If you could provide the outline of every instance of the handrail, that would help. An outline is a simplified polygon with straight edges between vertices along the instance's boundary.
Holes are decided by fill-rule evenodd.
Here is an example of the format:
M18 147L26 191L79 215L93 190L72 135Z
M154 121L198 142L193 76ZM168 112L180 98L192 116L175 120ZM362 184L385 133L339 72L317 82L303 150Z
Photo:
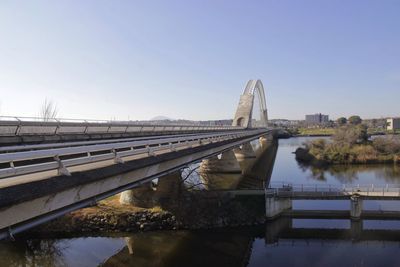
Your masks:
M228 125L217 125L197 123L190 124L186 123L172 122L164 123L157 121L153 122L149 121L117 121L95 120L56 119L52 119L46 120L41 118L27 117L0 117L0 136L12 136L35 135L49 135L72 134L89 134L108 133L113 134L120 133L127 134L125 133L160 132L189 132L194 131L198 132L205 131L225 131L242 130L245 128L241 127Z
M0 153L9 152L13 152L27 150L33 150L51 148L70 147L74 147L78 146L98 144L113 143L132 141L146 140L150 139L161 138L167 138L172 136L170 135L162 135L158 136L149 136L129 138L107 139L94 140L90 141L80 141L68 142L54 143L42 144L26 145L22 145L6 146L0 147ZM191 134L174 135L174 137L204 135L208 133L193 133Z
M291 196L300 195L315 195L313 196L322 195L326 196L337 195L344 195L357 194L365 196L387 196L394 197L392 196L400 197L400 184L383 184L379 185L371 184L314 184L295 184L284 182L271 182L265 190L267 195L293 195Z
M0 163L6 167L0 168L0 178L3 178L42 171L58 169L60 174L67 174L65 167L79 165L112 159L119 163L123 162L122 157L124 157L146 153L150 156L154 155L154 152L167 149L174 152L177 148L184 147L190 147L194 145L201 145L249 136L255 136L265 134L265 130L244 130L246 131L225 132L206 134L154 139L113 143L87 145L75 147L52 148L46 149L28 151L4 153L0 155Z
M186 121L182 123L175 120L171 121L167 120L165 122L159 121L134 121L130 120L126 121L120 120L109 120L87 119L56 118L29 117L11 116L0 116L0 125L4 123L36 123L53 125L58 124L90 124L113 125L111 126L119 125L142 126L165 126L188 127L213 127L236 128L244 128L240 127L228 125L219 125L212 122L195 122L191 123Z

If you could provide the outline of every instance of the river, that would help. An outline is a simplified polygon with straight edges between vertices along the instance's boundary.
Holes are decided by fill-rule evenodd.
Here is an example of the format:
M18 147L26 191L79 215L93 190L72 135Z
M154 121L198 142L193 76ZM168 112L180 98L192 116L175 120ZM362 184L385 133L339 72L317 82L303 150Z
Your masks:
M166 231L131 234L127 233L104 236L88 236L41 238L20 238L13 242L0 242L0 266L209 266L303 266L400 266L398 254L400 250L400 221L363 221L356 223L346 220L279 219L264 226L242 228L194 231ZM312 139L312 137L279 140L279 146L271 179L272 183L282 181L298 184L355 184L400 184L400 168L392 165L354 166L338 166L322 170L313 169L301 165L295 160L293 152L303 143ZM311 209L348 209L349 201L294 201L293 208L298 209L304 208ZM365 209L378 208L384 210L398 210L400 205L395 201L365 201Z

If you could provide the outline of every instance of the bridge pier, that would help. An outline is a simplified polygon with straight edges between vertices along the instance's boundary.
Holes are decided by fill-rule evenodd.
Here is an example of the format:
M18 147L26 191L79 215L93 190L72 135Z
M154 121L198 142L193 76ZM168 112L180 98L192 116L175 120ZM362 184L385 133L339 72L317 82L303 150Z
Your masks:
M132 237L125 237L125 242L128 249L129 254L132 255L134 254L134 238Z
M139 187L128 190L121 193L120 199L120 203L145 208L151 208L158 205L162 206L167 203L171 199L177 199L179 191L182 184L181 175L180 171L177 171L159 178L158 182L155 188L151 182L146 183Z
M363 230L363 221L361 220L351 220L350 229L351 233L351 237L353 241L356 241L361 239L361 237Z
M235 156L239 163L244 160L248 159L252 159L256 158L256 154L250 142L244 144L239 148L235 148L233 151Z
M350 198L350 216L352 220L360 220L363 208L363 202L362 198L358 195L352 195Z
M269 222L268 221L266 225L265 238L265 243L268 244L274 244L278 242L280 234L291 229L292 227L292 218L284 217L283 217L276 220Z
M257 158L256 153L253 148L249 141L248 143L242 144L241 148L235 148L233 151L235 155L239 165L241 169L242 174L246 175L249 170L253 165Z
M281 198L266 196L265 200L266 218L267 220L271 220L275 218L281 214L284 211L292 208L292 200L289 198Z
M121 204L137 206L137 207L150 208L154 206L153 200L153 196L154 190L152 184L152 182L148 182L136 188L135 188L122 192L120 196L120 200L119 200Z
M218 156L214 156L204 160L201 162L200 169L201 172L210 173L241 173L241 169L238 161L233 150L229 150L222 153L220 159Z

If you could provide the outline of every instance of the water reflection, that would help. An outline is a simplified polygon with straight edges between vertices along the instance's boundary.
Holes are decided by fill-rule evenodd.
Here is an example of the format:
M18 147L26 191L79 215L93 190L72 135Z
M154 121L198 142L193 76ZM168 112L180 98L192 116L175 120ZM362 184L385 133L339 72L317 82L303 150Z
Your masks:
M310 172L312 178L318 181L327 181L329 177L334 177L342 184L366 183L362 180L366 176L376 177L381 183L390 184L398 184L400 181L400 166L391 164L387 165L382 164L380 165L337 165L325 167L317 167L301 164L303 163L298 162L299 168L305 173Z
M253 241L253 237L251 233L241 232L222 231L216 232L198 232L180 231L178 232L160 232L148 234L138 234L125 238L128 244L127 246L104 262L101 266L202 266L242 266L247 260L250 254L250 248Z
M367 221L333 220L315 220L282 218L275 221L267 223L265 227L259 227L197 231L152 232L126 235L122 238L108 237L41 240L22 240L11 243L1 243L0 249L1 253L0 266L155 266L221 266L308 266L399 266L400 260L397 256L400 245L400 233L399 228L393 230L394 221ZM374 225L381 225L376 229Z
M393 164L358 165L337 165L320 168L305 165L296 161L293 152L304 143L316 139L313 137L302 137L300 138L296 138L279 140L279 148L273 174L272 181L286 181L294 183L319 183L342 184L400 184L400 166Z
M68 247L67 243L57 240L27 240L15 242L0 242L0 266L67 266L64 258L63 251Z

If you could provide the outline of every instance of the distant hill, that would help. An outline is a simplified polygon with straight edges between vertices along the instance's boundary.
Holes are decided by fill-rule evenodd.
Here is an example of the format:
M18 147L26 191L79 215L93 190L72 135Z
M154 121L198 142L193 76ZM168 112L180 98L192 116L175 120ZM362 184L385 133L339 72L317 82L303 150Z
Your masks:
M169 120L175 120L170 118L169 118L165 116L157 116L150 119L152 121L156 121Z

